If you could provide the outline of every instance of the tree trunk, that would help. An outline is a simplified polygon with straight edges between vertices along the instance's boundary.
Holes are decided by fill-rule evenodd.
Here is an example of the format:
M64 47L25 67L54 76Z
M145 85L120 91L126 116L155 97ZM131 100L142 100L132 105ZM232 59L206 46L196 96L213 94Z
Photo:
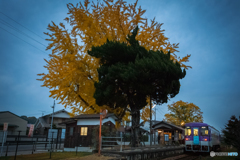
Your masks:
M139 137L140 139L139 135L140 137L139 133L141 132L139 132L140 116L140 111L135 111L132 115L132 120L131 135L131 146L133 147L137 147L139 144Z

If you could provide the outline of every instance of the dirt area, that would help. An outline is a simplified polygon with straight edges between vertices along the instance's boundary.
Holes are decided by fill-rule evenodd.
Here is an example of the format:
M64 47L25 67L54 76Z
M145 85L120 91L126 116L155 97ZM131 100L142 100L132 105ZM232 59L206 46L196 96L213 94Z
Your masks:
M65 159L66 160L108 160L116 158L117 157L109 157L101 155L102 156L98 156L98 154L95 154L87 156L77 158L73 158Z

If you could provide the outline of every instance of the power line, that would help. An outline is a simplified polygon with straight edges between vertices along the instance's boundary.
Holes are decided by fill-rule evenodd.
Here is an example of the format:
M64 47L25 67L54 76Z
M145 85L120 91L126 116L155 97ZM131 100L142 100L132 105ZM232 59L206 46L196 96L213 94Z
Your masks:
M158 114L159 112L164 118L164 115L161 111L160 113L160 109L159 111L157 107Z
M160 112L158 111L160 110L157 110L158 114L160 114L162 117L162 113Z
M42 45L42 46L44 46L44 47L48 47L42 43L29 36L30 36L18 29L7 22L3 20L0 17L0 20L3 21L3 22L0 22L1 23L9 27L11 27L18 32L24 35L27 37ZM6 24L4 24L5 22ZM3 23L4 22L4 23Z
M46 52L45 52L31 44L24 40L20 38L12 33L1 27L0 28L4 30L10 34L11 34L16 37L20 39L26 43L37 49L42 52L46 54Z
M2 14L16 23L20 25L29 31L41 38L45 40L45 39L40 36L29 29L21 24L10 17L5 14L1 12L0 13Z

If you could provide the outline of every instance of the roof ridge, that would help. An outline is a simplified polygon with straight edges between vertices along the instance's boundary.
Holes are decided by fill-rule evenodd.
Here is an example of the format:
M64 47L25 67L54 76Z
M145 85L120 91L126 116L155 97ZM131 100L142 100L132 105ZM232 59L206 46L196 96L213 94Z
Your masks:
M28 120L25 119L9 111L1 111L0 113L6 113L7 112L12 114L26 121L27 121L28 124Z
M69 114L71 112L69 112L64 109L60 109L62 110L55 111L54 114L56 114L62 111L63 111ZM43 116L40 117L42 117L49 116L53 114L51 113Z

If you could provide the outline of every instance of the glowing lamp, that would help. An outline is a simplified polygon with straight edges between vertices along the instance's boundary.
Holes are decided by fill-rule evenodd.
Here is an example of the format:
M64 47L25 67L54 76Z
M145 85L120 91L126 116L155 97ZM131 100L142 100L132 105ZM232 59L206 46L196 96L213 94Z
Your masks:
M186 141L190 140L188 139L190 138L186 138Z
M204 141L207 141L207 139L204 139Z

